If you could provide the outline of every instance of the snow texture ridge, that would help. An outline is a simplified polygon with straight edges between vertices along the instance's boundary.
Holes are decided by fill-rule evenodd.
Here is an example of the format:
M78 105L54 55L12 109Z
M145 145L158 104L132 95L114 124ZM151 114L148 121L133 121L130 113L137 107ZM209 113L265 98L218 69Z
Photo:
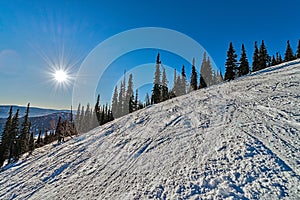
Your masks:
M276 66L243 78L191 93L147 108L118 119L60 145L52 144L36 150L32 156L24 156L19 162L7 167L0 175L0 199L131 199L268 199L300 199L300 60Z

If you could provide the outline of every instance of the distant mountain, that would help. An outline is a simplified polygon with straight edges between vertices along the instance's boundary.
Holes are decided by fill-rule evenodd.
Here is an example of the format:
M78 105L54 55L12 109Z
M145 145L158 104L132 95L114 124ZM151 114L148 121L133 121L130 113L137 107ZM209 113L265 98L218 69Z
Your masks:
M69 112L69 110L61 110L49 109L33 107L30 107L30 117L34 117L43 116L59 112ZM10 105L0 105L0 118L7 118L9 113ZM25 115L26 109L28 107L24 106L13 106L13 112L15 113L18 108L20 113L19 113L21 117Z
M30 110L29 116L29 120L31 123L31 131L36 132L40 130L44 131L45 130L51 130L55 129L59 116L61 116L64 121L70 117L70 111L66 110L45 109L41 108L32 107ZM10 107L11 106L0 106L0 135L2 135L2 133ZM13 113L15 113L17 109L19 109L21 118L20 119L20 124L21 124L23 120L23 116L25 115L26 107L17 106L13 106Z

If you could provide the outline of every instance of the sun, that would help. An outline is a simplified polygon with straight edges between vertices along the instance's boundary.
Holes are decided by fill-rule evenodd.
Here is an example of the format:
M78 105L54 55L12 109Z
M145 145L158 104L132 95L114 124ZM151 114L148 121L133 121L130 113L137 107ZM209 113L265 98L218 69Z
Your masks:
M54 73L54 77L57 82L60 83L66 82L68 80L68 76L66 72L67 71L61 70L56 70Z

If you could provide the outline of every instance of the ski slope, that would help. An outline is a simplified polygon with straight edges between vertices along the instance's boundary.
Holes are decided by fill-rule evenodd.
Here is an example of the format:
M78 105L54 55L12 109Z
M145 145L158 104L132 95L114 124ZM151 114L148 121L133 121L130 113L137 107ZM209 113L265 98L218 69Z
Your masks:
M0 199L100 199L212 199L300 199L300 59L264 70L237 80L221 84L152 106L113 121L60 145L52 144L36 150L32 156L25 156L16 164L8 166L6 170L0 173Z

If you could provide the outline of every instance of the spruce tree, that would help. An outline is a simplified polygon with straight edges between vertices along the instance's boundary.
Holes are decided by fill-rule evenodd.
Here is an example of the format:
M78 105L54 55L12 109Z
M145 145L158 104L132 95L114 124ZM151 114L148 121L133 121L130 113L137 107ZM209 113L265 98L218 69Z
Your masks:
M98 122L99 125L100 119L100 94L98 94L95 106L94 107L94 111L96 115Z
M175 68L174 70L174 77L173 86L174 88L177 82L177 72Z
M299 38L298 43L297 49L296 58L300 58L300 40Z
M257 41L255 41L254 50L252 65L252 71L254 72L259 70L259 52L257 44Z
M42 132L40 129L36 143L36 146L37 148L43 146L42 137Z
M73 125L73 111L72 106L71 104L70 115L70 121Z
M207 61L206 56L206 52L204 52L202 62L200 69L200 76L199 85L199 89L201 89L207 87L207 84L204 78L205 70L206 63Z
M237 66L237 56L234 49L232 42L230 42L229 48L227 52L227 57L225 65L226 66L225 77L224 76L225 81L229 80L233 80L235 77L235 73Z
M185 70L185 66L183 64L181 72L181 76L180 91L181 95L187 94L186 93L186 83L187 85L186 81L187 82Z
M81 114L81 105L79 102L75 117L75 122L74 122L76 130L76 132L79 132L80 125L81 123L81 118L80 120Z
M284 60L285 62L290 61L295 59L293 51L290 45L289 39L287 42L286 52L285 53Z
M218 83L224 82L222 81L224 80L223 77L221 70L220 73L219 71L217 77L218 79Z
M195 64L195 58L193 58L192 63L192 70L190 80L190 92L193 91L197 90L198 86L197 79L197 74Z
M22 153L28 152L29 148L30 130L30 123L28 119L29 115L29 109L30 105L28 102L26 113L25 112L24 120L21 126L21 130L19 139L20 145L20 149L18 149L19 153L20 154L24 154Z
M123 80L121 83L119 95L118 108L119 117L125 115L125 111L127 107L126 107L125 103L126 99L126 71L124 71Z
M138 93L138 89L136 89L135 98L134 105L134 109L135 111L139 110L139 106Z
M161 95L162 95L161 97L162 101L165 101L169 99L168 83L166 72L164 67L163 69L162 77L161 88L162 86L161 91Z
M10 137L10 132L12 124L12 106L11 106L9 111L9 115L6 121L3 132L2 133L0 149L0 167L2 166L4 162L9 156L11 142Z
M240 63L238 70L238 75L239 77L245 75L249 73L249 63L247 58L246 51L243 43L242 46L242 51L241 56L239 61Z
M102 105L101 110L100 123L99 121L100 125L103 125L105 120L105 109L104 105Z
M213 72L210 60L210 57L207 57L207 62L206 60L204 71L205 69L204 74L204 76L207 81L208 86L212 85L213 83L212 72Z
M19 145L19 141L18 141L17 137L19 134L19 109L17 109L17 111L12 119L11 130L10 128L9 135L9 152L8 163L14 162L13 161L18 159L20 155L18 149Z
M271 62L271 66L273 66L277 65L277 63L274 55L273 54Z
M125 113L124 114L132 113L134 110L134 100L133 83L133 77L131 73L129 76L128 83L128 85L126 93L125 106L124 104L125 109Z
M59 116L58 122L56 127L55 134L56 134L58 139L58 143L62 143L60 142L64 141L64 135L65 137L64 132L62 122L61 116Z
M90 127L92 129L98 126L99 126L99 124L98 119L97 119L95 110L91 108L90 113L91 116Z
M28 149L30 153L31 154L34 150L35 146L34 141L34 136L33 132L31 132L29 140L29 149Z
M280 56L279 52L276 52L276 64L281 64L283 62L282 59L281 54Z
M48 133L48 131L45 131L44 139L44 143L45 145L50 143Z
M118 97L118 101L117 112L115 112L119 115L116 116L117 118L122 116L123 106L123 97L124 85L123 80L120 85L120 89Z
M150 97L148 93L146 93L145 101L145 105L146 107L152 104L151 103Z
M173 86L170 92L169 93L169 97L170 99L176 97L175 90L175 89L177 82L177 74L176 69L174 69L174 73Z
M181 92L180 89L182 80L180 75L177 76L176 84L174 89L176 96L181 96Z
M90 104L88 102L85 112L83 127L85 133L86 132L90 130L91 130L90 124L91 120L92 113L91 112Z
M117 84L115 87L113 96L112 101L112 111L113 117L117 117L119 115L117 114L118 108L118 89Z
M264 69L269 65L270 59L269 55L268 55L266 47L264 43L264 41L263 39L259 50L259 66L258 70Z
M151 103L154 104L161 102L161 96L162 90L160 78L161 74L160 69L161 60L160 62L160 54L158 53L156 61L156 67L154 79L154 86L152 92Z
M85 107L83 106L81 106L80 117L80 123L78 129L80 132L81 133L83 133L85 128Z

